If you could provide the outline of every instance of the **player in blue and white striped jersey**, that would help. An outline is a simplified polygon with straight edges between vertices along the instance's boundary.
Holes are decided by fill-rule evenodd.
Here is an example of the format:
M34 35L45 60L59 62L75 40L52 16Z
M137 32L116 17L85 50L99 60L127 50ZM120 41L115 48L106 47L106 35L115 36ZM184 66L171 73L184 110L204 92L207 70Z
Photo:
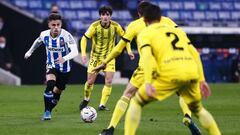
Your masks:
M53 12L48 18L48 25L50 29L45 31L41 32L40 36L36 39L31 47L25 54L25 59L28 59L34 51L36 49L41 45L44 45L46 49L47 58L46 63L47 64L46 69L46 74L47 86L44 95L45 111L42 120L50 120L51 118L51 113L52 109L56 106L60 98L60 96L62 92L65 88L70 74L71 68L71 61L69 61L78 55L78 51L76 43L71 34L65 30L61 28L62 24L62 17L58 14L54 14Z

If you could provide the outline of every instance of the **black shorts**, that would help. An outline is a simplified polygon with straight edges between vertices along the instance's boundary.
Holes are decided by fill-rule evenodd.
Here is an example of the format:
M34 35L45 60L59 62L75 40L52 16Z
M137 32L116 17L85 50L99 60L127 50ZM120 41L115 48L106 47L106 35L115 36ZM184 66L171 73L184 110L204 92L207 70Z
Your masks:
M67 85L70 76L70 72L64 73L63 73L58 70L54 68L50 69L47 69L46 75L47 74L54 74L56 77L56 85L55 85L58 89L63 90L66 88L66 83Z

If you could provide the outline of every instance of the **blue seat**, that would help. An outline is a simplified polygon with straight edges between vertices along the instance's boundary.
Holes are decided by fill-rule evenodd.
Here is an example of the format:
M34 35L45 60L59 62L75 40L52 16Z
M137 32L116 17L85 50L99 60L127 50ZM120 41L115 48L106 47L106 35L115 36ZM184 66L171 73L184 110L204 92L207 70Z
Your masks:
M189 1L191 2L184 2L184 9L187 10L196 10L196 5L194 1Z
M167 13L166 13L168 17L172 18L174 20L179 20L180 18L179 12L175 11L167 11Z
M27 8L28 6L28 1L26 0L15 0L14 3L15 5L21 8Z
M40 0L36 0L32 1L29 1L29 6L30 10L32 8L42 8L42 1Z

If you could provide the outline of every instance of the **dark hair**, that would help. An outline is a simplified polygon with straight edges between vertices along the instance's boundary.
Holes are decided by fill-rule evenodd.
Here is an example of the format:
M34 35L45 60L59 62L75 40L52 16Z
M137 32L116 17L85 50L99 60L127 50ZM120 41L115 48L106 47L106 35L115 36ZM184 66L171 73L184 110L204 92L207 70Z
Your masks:
M61 20L62 22L62 18L60 14L56 13L51 13L48 18L48 22L52 21L53 20Z
M99 15L107 13L108 12L111 16L112 14L112 8L109 6L104 6L100 8L99 11Z
M152 5L147 6L144 11L143 16L145 21L149 22L156 21L160 21L161 17L161 11L160 7L152 4Z
M137 10L140 15L143 15L144 10L147 6L151 5L151 3L146 1L141 1L138 5Z

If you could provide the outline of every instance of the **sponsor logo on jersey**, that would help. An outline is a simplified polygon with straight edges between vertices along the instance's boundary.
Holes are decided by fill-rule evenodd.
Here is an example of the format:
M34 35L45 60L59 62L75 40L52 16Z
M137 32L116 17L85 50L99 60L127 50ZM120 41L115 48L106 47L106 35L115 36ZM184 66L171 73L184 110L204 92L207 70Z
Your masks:
M49 52L50 51L57 52L64 52L65 50L63 47L59 48L48 47Z

